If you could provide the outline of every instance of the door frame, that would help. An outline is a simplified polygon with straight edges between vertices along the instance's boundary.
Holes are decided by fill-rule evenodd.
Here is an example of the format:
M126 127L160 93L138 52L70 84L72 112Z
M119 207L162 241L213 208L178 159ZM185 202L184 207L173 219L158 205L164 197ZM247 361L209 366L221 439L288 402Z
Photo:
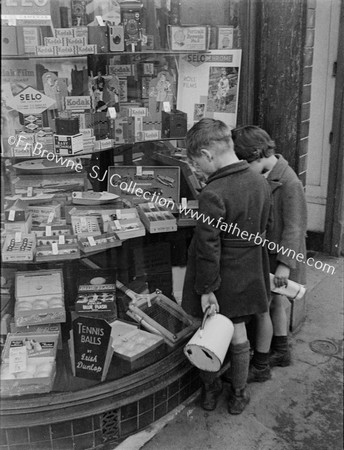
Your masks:
M329 172L324 237L324 251L328 253L332 256L344 255L344 2L342 1L341 6L338 42L338 52L334 104L333 111L332 136Z

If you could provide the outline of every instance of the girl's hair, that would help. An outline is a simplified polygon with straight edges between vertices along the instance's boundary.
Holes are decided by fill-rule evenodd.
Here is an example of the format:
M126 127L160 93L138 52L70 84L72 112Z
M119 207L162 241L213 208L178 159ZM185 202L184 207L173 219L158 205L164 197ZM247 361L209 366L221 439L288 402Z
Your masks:
M189 157L201 157L201 148L207 148L211 146L215 143L223 143L232 148L232 143L230 130L224 122L209 118L203 118L192 127L188 132L186 138L186 144L187 152Z
M249 162L260 159L262 156L267 158L275 153L275 143L266 131L257 126L251 125L241 127L231 130L234 146L234 150L239 159L245 160Z

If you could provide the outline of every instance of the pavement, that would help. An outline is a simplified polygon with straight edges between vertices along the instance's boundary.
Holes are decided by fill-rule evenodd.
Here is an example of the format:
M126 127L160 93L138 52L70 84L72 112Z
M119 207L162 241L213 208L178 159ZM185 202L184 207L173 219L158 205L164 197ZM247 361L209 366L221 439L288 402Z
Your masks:
M226 403L226 387L219 400L216 410L211 412L204 411L199 405L199 391L190 399L140 433L133 435L117 446L115 450L311 450L343 450L343 326L344 280L344 258L333 258L318 253L312 256L323 264L327 263L335 267L335 274L330 274L318 269L308 267L307 278L306 317L298 331L290 335L293 361L291 366L283 368L273 368L272 379L264 383L251 383L248 388L251 398L250 404L240 416L228 415Z

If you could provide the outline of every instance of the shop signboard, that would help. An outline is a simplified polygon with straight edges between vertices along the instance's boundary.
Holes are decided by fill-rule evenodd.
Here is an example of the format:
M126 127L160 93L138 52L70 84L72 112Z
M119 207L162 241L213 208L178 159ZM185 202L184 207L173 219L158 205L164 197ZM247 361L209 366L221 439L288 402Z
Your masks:
M69 341L73 375L78 377L95 380L104 381L109 367L113 351L111 344L112 340L111 335L111 327L106 320L90 317L76 317L73 321L70 333L70 341Z

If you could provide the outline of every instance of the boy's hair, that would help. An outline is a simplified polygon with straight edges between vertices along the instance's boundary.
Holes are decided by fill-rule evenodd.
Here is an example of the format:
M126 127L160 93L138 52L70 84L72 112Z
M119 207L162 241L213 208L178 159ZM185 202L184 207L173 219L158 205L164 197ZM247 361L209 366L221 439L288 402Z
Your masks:
M225 148L233 148L230 130L224 122L209 118L203 118L192 127L188 132L186 138L186 143L187 153L189 157L201 157L201 148L209 148L215 143L223 143Z
M251 125L241 127L231 130L234 146L234 150L239 159L243 159L249 162L260 159L262 156L267 158L275 153L275 143L266 131L257 126Z

